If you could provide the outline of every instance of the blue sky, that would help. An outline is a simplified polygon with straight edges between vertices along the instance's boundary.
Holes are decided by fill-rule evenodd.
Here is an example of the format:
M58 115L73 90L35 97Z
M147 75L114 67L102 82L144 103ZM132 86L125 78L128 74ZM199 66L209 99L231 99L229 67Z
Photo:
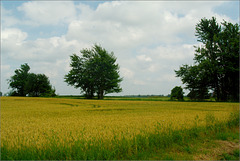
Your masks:
M46 74L57 91L58 94L79 94L80 90L67 85L64 81L63 77L70 69L69 64L70 60L69 57L73 52L79 54L79 51L84 48L89 48L95 43L99 43L109 51L113 51L120 66L120 74L124 79L122 83L123 92L116 95L145 94L169 94L172 88L178 85L185 86L181 84L180 79L175 77L174 70L177 70L183 64L192 64L194 55L194 45L201 45L196 41L195 32L195 26L203 17L210 18L215 15L219 23L224 19L235 24L239 22L239 1L182 1L178 2L160 1L153 1L149 2L145 1L92 1L88 2L84 1L22 1L18 2L14 1L1 1L1 90L4 94L9 91L7 81L14 73L14 70L24 63L28 63L31 68L31 72Z

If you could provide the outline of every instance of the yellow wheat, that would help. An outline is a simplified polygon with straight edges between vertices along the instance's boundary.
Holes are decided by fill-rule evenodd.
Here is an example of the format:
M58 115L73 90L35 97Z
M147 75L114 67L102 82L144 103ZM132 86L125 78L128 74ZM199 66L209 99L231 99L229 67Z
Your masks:
M62 144L66 143L70 144L77 140L82 139L88 140L97 139L108 140L122 138L120 137L130 138L139 133L145 133L154 132L156 126L160 126L164 131L164 127L170 126L175 129L184 128L191 128L192 126L196 126L195 121L198 117L198 126L205 124L205 116L209 113L213 114L215 118L221 121L225 121L233 110L238 110L238 103L227 103L205 102L200 103L190 102L137 101L109 100L93 100L71 99L49 98L41 98L1 97L1 144L8 143L9 146L17 147L34 145L39 148L44 148L52 138L59 141L55 144Z

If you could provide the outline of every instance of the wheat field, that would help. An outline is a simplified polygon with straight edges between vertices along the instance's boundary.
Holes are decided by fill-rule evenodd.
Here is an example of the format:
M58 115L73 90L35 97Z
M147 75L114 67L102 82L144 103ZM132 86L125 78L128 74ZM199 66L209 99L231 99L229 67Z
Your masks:
M238 103L195 102L181 102L159 101L136 101L114 100L93 100L73 99L51 98L8 97L1 97L1 147L6 147L9 149L19 149L24 148L47 149L49 144L55 144L57 149L61 144L70 148L78 141L81 140L81 144L92 143L97 141L109 143L104 145L112 146L111 140L121 140L124 136L124 139L129 140L140 134L143 135L153 133L158 129L163 131L168 128L175 129L189 129L195 126L204 126L206 123L206 115L212 114L217 121L222 122L227 120L231 112L237 111L239 107ZM71 160L71 157L66 158Z

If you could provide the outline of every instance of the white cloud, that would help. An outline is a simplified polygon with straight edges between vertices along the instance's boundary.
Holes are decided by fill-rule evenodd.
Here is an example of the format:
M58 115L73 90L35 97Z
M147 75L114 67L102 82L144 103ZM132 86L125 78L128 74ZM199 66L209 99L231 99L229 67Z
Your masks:
M172 74L164 74L164 75L158 78L157 81L162 82L173 82L177 80L176 75Z
M148 71L151 72L155 72L159 70L160 68L158 64L152 64L148 67Z
M130 70L126 68L120 68L121 74L124 78L129 78L129 79L133 78L134 74L135 73Z
M137 59L141 61L150 62L153 60L149 57L145 55L139 55L138 57L137 55Z
M20 67L21 64L27 62L31 68L31 72L38 73L43 73L47 75L50 79L51 83L56 87L57 91L63 92L67 91L71 93L71 91L77 91L71 90L70 86L65 88L69 90L64 90L63 84L64 80L64 76L69 70L69 56L79 50L79 46L86 47L85 43L80 43L74 40L67 41L64 36L60 37L53 37L45 39L30 40L26 40L27 36L27 33L23 32L19 29L7 29L3 30L1 35L2 37L1 41L2 45L2 60L6 63L12 64L10 63L18 62L18 66L15 64L10 66L8 65L2 65L2 75L6 79L2 80L7 88L7 86L5 80L8 79L13 73L15 69Z
M7 70L15 71L16 64L21 64L28 62L33 72L46 74L56 88L58 92L63 94L79 93L79 90L74 90L73 87L68 87L63 78L66 73L70 70L69 63L70 61L69 56L73 53L77 53L84 48L90 48L95 43L99 43L110 52L114 52L119 62L121 75L124 79L123 86L123 91L127 91L127 94L163 94L168 94L174 85L178 85L181 83L179 79L175 78L174 70L178 69L180 65L193 62L194 50L193 45L197 43L194 35L196 23L203 17L210 18L216 15L218 22L223 19L230 20L227 16L214 13L212 8L223 3L221 2L176 2L154 1L150 2L142 1L114 1L101 3L94 11L90 6L80 3L76 5L72 2L52 2L33 1L25 2L16 9L25 15L20 19L10 10L3 9L3 27L1 32L2 54L2 61L6 62L3 68L4 76L6 76ZM53 37L31 39L28 29L18 27L19 24L34 28L36 26L58 26L67 28L67 32ZM43 30L44 34L47 35L48 30ZM161 92L162 89L162 93L153 93L158 91ZM52 32L51 28L48 29Z
M162 46L158 46L155 48L144 48L139 52L144 53L148 53L148 56L150 56L156 61L156 60L161 61L177 61L181 60L186 59L190 56L193 56L194 48L192 44L184 44L182 45L174 45ZM148 58L151 59L150 57Z
M136 85L145 85L146 83L144 81L140 80L133 80L133 83Z
M188 37L189 41L193 41L195 26L198 21L203 17L208 17L213 14L211 10L211 7L219 3L208 3L208 5L202 2L190 2L188 3L180 2L126 2L112 1L114 2L106 2L98 6L96 11L82 5L77 6L81 11L79 18L71 22L69 26L67 36L66 34L67 39L74 39L87 42L91 44L97 42L98 42L108 47L112 47L116 50L117 49L125 48L130 49L138 47L141 45L147 46L158 43L168 44L171 43L175 44L184 41L182 37Z
M2 63L1 64L1 73L4 73L4 75L1 75L1 79L2 77L6 78L7 76L7 78L11 77L12 72L10 70L11 66L10 65L6 65Z
M18 43L24 42L28 35L26 32L22 32L20 29L14 28L8 28L1 31L1 42L5 42L5 41L9 42Z
M9 10L5 9L1 4L1 22L2 26L7 27L8 27L18 24L20 22L17 18L12 15L13 14L11 10Z
M56 1L29 1L31 2L27 2L22 5L18 7L18 10L24 13L25 16L28 23L34 25L55 25L63 23L68 23L72 21L75 18L76 14L76 9L73 2L69 1L63 2L65 1L54 2Z
M163 76L160 82L172 82L180 81L175 78L174 70L178 69L180 65L193 62L194 50L193 46L196 42L195 33L195 25L201 18L205 17L210 18L217 15L212 12L212 7L221 4L222 2L211 3L201 2L191 2L187 3L181 2L174 3L173 2L160 2L107 2L99 5L95 11L89 8L83 9L82 10L80 18L69 24L68 32L66 36L67 40L73 39L82 42L86 42L90 44L98 42L108 49L112 49L120 60L119 61L122 69L121 73L130 84L141 85L149 85L149 87L157 80L159 75ZM133 87L129 86L127 87L131 89Z
M1 65L1 70L9 70L10 69L10 65Z

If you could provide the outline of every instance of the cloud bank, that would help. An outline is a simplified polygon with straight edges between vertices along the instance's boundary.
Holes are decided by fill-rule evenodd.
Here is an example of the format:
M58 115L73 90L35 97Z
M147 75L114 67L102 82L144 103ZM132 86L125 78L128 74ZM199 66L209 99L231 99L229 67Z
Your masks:
M114 53L120 66L120 74L124 79L122 83L123 92L117 95L142 94L168 94L175 85L182 85L180 79L175 77L174 69L176 70L183 64L193 64L194 50L193 45L199 45L195 36L195 26L203 17L210 18L214 15L220 23L223 19L234 23L239 22L226 15L215 12L214 8L225 5L225 2L182 2L173 2L157 1L149 2L141 1L137 2L133 1L126 2L122 1L103 2L98 4L95 8L88 4L81 2L61 1L57 2L53 1L48 2L40 1L31 1L29 2L24 2L15 7L9 8L6 3L1 6L2 11L1 50L1 89L5 94L9 89L6 80L14 74L14 70L24 63L28 63L31 68L31 72L46 74L57 91L58 94L79 94L79 90L68 86L64 81L64 76L70 69L69 65L70 61L69 56L74 53L79 54L79 51L84 48L89 48L95 43L99 43L107 50Z

